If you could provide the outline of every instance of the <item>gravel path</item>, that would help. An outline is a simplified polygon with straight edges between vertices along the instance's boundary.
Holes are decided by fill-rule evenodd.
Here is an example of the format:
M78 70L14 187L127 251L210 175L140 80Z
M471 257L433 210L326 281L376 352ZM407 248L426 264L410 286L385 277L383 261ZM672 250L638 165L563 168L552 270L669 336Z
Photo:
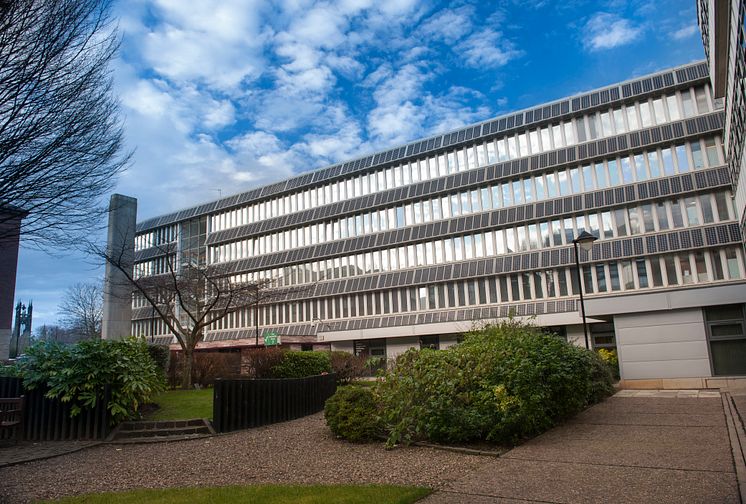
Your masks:
M335 439L326 426L321 413L301 419L201 440L134 445L102 445L64 456L0 469L0 502L16 503L86 493L132 489L192 486L213 486L264 483L330 484L335 483L381 483L417 485L439 488L447 482L463 476L485 462L484 457L419 447L399 448L387 451L382 444L354 445Z

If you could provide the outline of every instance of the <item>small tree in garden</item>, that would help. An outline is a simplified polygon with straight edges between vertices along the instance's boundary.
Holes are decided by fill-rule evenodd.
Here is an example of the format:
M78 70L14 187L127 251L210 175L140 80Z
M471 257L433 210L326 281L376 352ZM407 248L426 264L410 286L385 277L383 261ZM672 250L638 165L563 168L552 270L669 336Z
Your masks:
M272 280L245 281L238 275L234 275L225 264L207 265L185 260L178 266L176 252L168 247L160 247L160 251L164 256L162 270L153 273L140 270L130 271L123 259L123 250L115 254L97 248L95 252L124 274L135 295L143 298L152 310L154 316L160 319L177 339L184 356L181 379L181 388L188 389L192 387L192 370L195 348L204 338L206 329L231 314L244 310L249 310L284 300L302 290L297 288L273 288Z

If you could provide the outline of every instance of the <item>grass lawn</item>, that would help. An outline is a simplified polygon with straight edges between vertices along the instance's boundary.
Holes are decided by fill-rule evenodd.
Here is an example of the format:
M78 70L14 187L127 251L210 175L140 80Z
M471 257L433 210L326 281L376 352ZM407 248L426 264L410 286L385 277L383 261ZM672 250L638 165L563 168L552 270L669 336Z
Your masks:
M57 501L46 501L73 504L83 503L90 504L183 504L206 503L215 504L239 502L249 504L255 503L272 504L300 503L305 504L365 504L369 503L386 504L411 504L432 492L426 488L381 485L359 486L352 485L308 486L284 485L253 485L251 486L239 486L204 488L184 488L135 490L130 492L92 494L68 498Z
M176 420L200 418L206 418L211 419L213 411L213 389L192 390L170 390L157 395L151 400L160 406L160 409L148 415L147 420Z

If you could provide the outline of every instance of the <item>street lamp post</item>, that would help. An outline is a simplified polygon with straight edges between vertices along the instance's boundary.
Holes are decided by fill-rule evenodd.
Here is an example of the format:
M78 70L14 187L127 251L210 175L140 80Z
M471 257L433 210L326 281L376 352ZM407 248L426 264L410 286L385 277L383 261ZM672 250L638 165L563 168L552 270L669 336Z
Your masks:
M584 251L589 252L592 248L593 244L598 238L584 230L583 232L572 241L574 246L576 267L576 272L580 293L581 310L583 325L586 349L590 349L584 302L582 277L580 271L579 255L578 244Z

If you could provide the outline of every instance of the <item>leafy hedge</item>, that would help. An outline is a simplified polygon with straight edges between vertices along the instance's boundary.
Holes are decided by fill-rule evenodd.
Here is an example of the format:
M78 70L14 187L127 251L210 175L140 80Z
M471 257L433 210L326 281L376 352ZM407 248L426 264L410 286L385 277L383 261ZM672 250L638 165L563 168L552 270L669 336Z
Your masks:
M372 392L390 445L426 439L441 442L459 442L486 440L498 443L513 443L542 432L612 393L612 379L608 368L595 353L574 346L553 335L546 334L537 328L511 320L466 334L464 342L445 350L410 350L398 357L395 366L387 372Z
M66 345L55 342L37 342L26 349L25 357L17 362L16 369L26 388L48 387L47 397L72 403L71 413L74 417L84 408L95 407L98 398L102 397L106 385L111 385L111 399L107 406L115 423L133 417L141 404L148 403L152 395L165 389L163 373L150 356L147 343L141 339L129 338L121 341L103 340L88 340L72 345Z
M297 351L288 351L284 353L280 362L272 367L271 372L273 378L300 378L322 374L331 372L331 364L329 352Z

